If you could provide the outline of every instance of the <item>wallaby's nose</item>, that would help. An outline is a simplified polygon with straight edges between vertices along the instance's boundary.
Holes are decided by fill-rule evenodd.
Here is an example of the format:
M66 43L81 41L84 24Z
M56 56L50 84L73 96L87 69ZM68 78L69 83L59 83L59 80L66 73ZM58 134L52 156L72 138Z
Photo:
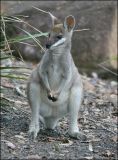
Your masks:
M51 46L51 44L47 43L46 45L46 49L49 49Z

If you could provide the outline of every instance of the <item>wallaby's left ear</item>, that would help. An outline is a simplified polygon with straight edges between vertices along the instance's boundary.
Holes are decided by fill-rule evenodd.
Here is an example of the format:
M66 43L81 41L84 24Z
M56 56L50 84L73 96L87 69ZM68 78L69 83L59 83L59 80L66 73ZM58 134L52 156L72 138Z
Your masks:
M71 31L75 26L75 20L74 16L70 15L66 17L64 23L64 27L69 31Z

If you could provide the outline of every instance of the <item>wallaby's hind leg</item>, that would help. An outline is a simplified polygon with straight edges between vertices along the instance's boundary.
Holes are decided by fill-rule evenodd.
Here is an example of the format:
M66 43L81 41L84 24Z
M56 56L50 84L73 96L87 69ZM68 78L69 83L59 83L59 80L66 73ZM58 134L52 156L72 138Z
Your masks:
M39 124L39 116L40 100L40 86L34 83L30 83L28 87L29 90L28 97L31 108L31 122L29 128L29 134L32 135L33 133L33 138L36 138L38 133L40 129Z
M81 87L77 85L76 85L72 87L70 95L69 106L70 121L69 124L69 132L70 136L78 139L82 139L85 140L86 136L81 133L80 132L78 126L78 114L80 107L82 99L83 94L82 91L82 87Z
M45 118L45 127L48 129L54 129L56 126L58 119L54 118Z

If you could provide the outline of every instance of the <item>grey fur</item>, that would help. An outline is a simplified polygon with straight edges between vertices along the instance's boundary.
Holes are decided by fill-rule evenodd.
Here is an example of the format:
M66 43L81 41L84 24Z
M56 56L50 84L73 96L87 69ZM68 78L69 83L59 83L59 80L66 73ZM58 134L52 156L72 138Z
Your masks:
M46 128L54 129L59 119L63 117L68 113L70 114L69 131L70 136L77 138L80 138L80 134L77 121L78 117L78 111L79 111L83 95L83 87L81 78L75 65L72 57L70 52L71 48L71 39L73 31L73 27L70 31L66 30L68 27L68 24L66 24L66 18L64 23L67 27L66 27L64 32L64 37L66 40L62 45L56 46L47 50L36 69L32 72L28 85L27 90L29 103L31 107L32 113L32 118L31 123L29 129L29 134L33 133L34 134L34 138L38 136L37 135L40 129L39 119L43 119L42 120ZM50 96L53 100L55 97L55 101L52 100L47 97Z

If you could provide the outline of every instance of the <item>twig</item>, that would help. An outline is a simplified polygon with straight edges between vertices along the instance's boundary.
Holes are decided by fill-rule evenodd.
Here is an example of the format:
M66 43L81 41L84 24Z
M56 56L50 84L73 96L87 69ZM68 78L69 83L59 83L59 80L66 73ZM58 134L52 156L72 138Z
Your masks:
M12 99L8 98L6 98L2 93L1 98L2 98L10 102L21 104L26 105L28 104L26 102L24 103L20 101L16 101Z
M52 13L48 11L45 11L34 6L31 6L34 8L42 12L47 14L52 15Z
M1 54L8 54L10 52L8 51L1 50ZM11 52L14 52L16 50L11 50Z
M2 21L3 25L3 28L1 27L2 32L4 36L7 46L12 56L12 51L11 50L6 36L5 29L5 22L3 16L1 16Z
M53 17L57 18L54 16L53 16L51 12L47 11L45 11L34 6L31 6L34 8L44 13L48 14L52 17L55 18ZM73 31L76 32L78 31L79 33L79 31L90 30L89 28L87 29L75 30Z
M23 57L20 52L17 46L15 45L17 44L13 44L20 57L20 60L24 63L25 63Z
M90 28L86 29L74 30L74 32L78 32L86 30L91 30L89 29Z
M99 66L105 70L115 75L116 76L118 76L118 74L113 72L101 64L98 64L98 66Z
M26 24L35 30L38 31L39 33L44 33L42 32L33 26L26 22L25 21L15 16L11 16L12 18L6 17L7 19L10 19L14 21L17 21L17 22L22 22ZM13 19L12 18L13 18Z
M9 107L13 108L14 110L14 108L20 110L20 112L27 114L29 117L30 120L30 113L24 110L22 107L22 110L20 106L20 108L16 108L16 106L12 107L11 104ZM10 100L9 98L1 97L7 100L7 101L11 101ZM25 104L28 105L26 103L21 103L25 105ZM11 102L15 102L13 99ZM3 109L5 110L5 106ZM8 104L7 103L7 105L8 105ZM7 109L6 110L7 112Z
M44 52L45 50L36 38L31 34L25 30L24 30L17 26L16 28L20 29L21 30L27 34L31 37L32 37L32 39L39 45L37 46L41 46L40 47Z
M37 45L33 45L29 43L23 42L17 42L23 44L30 46L35 46Z
M8 142L12 143L9 141L5 140L1 140L1 142L3 142L10 143Z
M45 11L36 7L32 6L34 8L42 12L50 15L53 19L57 19L51 12L47 11Z
M20 87L16 86L15 88L17 93L22 96L26 98L26 95L21 91Z

